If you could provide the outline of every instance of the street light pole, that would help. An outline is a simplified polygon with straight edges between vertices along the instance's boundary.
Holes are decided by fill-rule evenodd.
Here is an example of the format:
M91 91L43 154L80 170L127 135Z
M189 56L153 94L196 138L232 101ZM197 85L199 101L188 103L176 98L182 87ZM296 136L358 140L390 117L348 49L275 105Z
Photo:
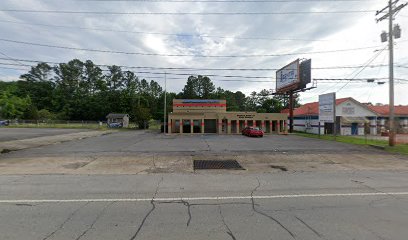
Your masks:
M166 133L167 126L166 115L167 101L166 96L167 80L166 75L167 75L165 71L164 78L165 82L164 93L164 115L163 128L164 130L163 131L165 135Z

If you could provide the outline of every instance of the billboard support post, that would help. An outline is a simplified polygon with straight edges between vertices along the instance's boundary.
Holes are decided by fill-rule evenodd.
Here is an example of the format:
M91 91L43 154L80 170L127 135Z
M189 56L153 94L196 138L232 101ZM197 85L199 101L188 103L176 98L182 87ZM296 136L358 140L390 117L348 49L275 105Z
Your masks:
M293 94L293 90L291 90L289 94L289 119L290 117L289 122L289 132L292 133L293 133L293 129L294 121L293 117L294 103Z

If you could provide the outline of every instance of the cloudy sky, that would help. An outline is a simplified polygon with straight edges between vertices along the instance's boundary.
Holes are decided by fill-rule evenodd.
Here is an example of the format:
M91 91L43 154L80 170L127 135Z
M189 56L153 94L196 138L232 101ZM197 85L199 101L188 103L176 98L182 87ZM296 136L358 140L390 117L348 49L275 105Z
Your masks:
M17 79L28 68L22 65L33 64L22 60L29 60L51 62L65 62L75 58L82 60L91 59L95 64L118 65L133 67L155 67L151 69L133 69L141 77L164 83L162 68L192 68L188 70L166 70L168 90L179 92L183 87L187 78L181 74L216 75L211 78L217 86L233 91L249 92L275 88L275 70L298 58L312 58L312 78L317 79L343 79L388 78L388 53L385 43L380 42L380 33L387 28L387 20L376 24L374 12L386 6L387 0L279 0L242 1L210 0L195 1L191 0L112 0L3 0L0 9L0 79L9 81ZM388 103L388 79L370 83L363 81L352 81L317 80L317 88L301 94L301 102L317 101L320 93L337 92L337 97L353 97L362 102ZM398 14L395 22L402 27L402 37L396 40L395 51L395 77L402 80L396 80L395 104L408 104L408 65L408 18L408 6ZM104 52L79 50L81 49L102 50ZM260 71L236 69L270 69ZM225 68L234 70L218 70ZM23 12L27 10L36 12Z

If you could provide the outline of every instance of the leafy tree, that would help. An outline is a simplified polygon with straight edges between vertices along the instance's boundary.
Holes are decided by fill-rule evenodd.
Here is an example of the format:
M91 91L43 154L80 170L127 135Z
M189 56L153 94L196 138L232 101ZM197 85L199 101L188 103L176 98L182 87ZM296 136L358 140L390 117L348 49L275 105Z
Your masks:
M28 96L31 98L32 104L38 108L52 108L51 104L53 96L53 90L55 86L54 82L52 80L53 75L54 75L52 67L46 63L40 63L36 66L33 66L28 73L20 76L22 80L17 82L18 87L18 91L17 95L20 97L24 97Z
M51 112L46 109L42 109L38 111L38 119L43 120L52 120L56 118L55 114Z
M0 115L2 118L9 119L13 119L22 117L24 113L28 108L31 104L31 100L29 97L21 98L17 96L13 95L8 91L3 91L0 95Z
M133 115L135 116L135 120L137 124L139 129L144 129L148 128L148 122L151 118L150 110L147 108L141 107L137 107L136 105L133 110Z
M181 94L183 98L192 99L198 98L205 99L212 98L215 88L214 84L212 83L211 79L206 76L204 76L198 75L198 77L190 76L187 80L187 82L183 89Z

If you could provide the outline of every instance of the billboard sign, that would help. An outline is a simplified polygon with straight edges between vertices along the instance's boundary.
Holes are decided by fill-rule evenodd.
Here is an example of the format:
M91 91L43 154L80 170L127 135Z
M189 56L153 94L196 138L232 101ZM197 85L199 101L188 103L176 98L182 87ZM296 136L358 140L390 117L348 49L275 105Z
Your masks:
M302 88L306 88L306 85L310 83L311 83L311 59L307 59L307 60L301 62L299 67L300 89Z
M335 110L336 94L334 93L329 93L327 94L319 95L319 121L323 122L334 123L335 119Z
M299 58L291 63L282 68L276 72L276 92L280 93L284 93L284 92L297 89L300 81L299 74Z

